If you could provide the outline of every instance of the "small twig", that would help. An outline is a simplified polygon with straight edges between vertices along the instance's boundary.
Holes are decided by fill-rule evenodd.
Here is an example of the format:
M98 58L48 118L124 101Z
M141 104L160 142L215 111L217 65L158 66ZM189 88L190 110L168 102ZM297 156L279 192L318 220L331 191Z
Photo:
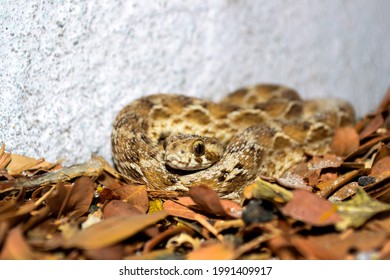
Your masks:
M224 239L223 235L219 234L217 230L209 223L207 221L202 215L196 214L195 217L196 221L198 222L204 227L208 230L215 236L216 236L219 241L222 242L224 241Z
M17 187L24 187L28 191L34 190L36 187L49 185L58 183L68 181L74 178L82 176L89 176L87 177L97 176L101 174L104 168L104 163L102 159L95 157L97 158L93 158L86 163L74 165L52 172L45 173L45 174L32 177L24 177L6 181L0 182L0 190L4 190L3 191L15 189Z
M49 197L51 193L56 189L56 185L53 186L41 197L35 202L34 201L34 206L39 206L46 198L47 200L48 195Z
M265 241L267 241L274 237L275 235L271 233L266 233L268 234L259 235L261 236L256 237L248 242L239 247L235 250L235 253L233 259L237 259L242 255L247 252L256 248L262 243Z

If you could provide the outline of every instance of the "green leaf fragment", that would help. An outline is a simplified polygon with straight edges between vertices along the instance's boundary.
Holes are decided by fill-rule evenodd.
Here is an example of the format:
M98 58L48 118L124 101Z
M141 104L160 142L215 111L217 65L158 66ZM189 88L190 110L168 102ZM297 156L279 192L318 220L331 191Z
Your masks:
M360 186L357 190L356 194L351 200L344 202L334 204L336 207L338 212L342 218L342 221L336 223L336 230L342 231L350 227L358 228L364 224L368 220L373 216L378 213L390 210L390 204L384 203L377 200L368 195Z
M256 181L257 185L253 188L252 193L255 199L256 198L260 199L259 198L278 203L285 203L291 200L293 196L292 192L287 190L284 188L272 183L266 181L260 178L259 177Z

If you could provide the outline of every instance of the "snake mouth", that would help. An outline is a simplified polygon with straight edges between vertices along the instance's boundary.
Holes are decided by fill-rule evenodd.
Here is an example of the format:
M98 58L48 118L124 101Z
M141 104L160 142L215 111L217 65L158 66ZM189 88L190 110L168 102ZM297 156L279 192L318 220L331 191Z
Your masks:
M191 171L196 172L194 171L202 170L207 168L211 165L210 164L206 165L202 164L202 161L197 161L194 163L193 159L189 162L180 160L180 159L176 157L171 155L166 157L165 160L166 165L173 169L178 170L187 171Z

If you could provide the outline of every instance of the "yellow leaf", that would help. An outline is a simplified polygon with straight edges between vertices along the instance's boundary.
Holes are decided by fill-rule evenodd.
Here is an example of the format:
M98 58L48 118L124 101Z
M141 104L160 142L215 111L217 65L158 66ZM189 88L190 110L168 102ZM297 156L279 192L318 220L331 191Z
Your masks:
M149 202L149 213L151 213L158 212L163 210L163 201L160 199L154 199L150 201Z
M341 231L349 227L357 228L364 224L365 222L377 213L385 211L390 210L390 204L384 203L377 200L369 196L360 186L357 190L356 194L351 200L344 202L339 203L335 203L338 212L342 218L342 221L336 223L336 228Z
M292 199L293 196L291 192L282 187L278 186L280 185L270 183L260 178L259 177L256 181L257 185L253 186L252 191L252 196L255 198L259 198L278 203L285 203Z

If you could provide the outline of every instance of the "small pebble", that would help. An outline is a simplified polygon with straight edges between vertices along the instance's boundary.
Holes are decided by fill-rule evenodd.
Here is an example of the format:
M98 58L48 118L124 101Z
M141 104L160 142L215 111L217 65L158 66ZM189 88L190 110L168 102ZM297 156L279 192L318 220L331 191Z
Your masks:
M362 176L358 178L358 182L359 186L366 186L375 182L376 180L376 178L372 176Z
M242 216L243 219L246 224L256 223L267 222L275 218L276 214L276 210L273 204L270 203L270 202L259 199L255 200L251 200L248 204L243 211Z

